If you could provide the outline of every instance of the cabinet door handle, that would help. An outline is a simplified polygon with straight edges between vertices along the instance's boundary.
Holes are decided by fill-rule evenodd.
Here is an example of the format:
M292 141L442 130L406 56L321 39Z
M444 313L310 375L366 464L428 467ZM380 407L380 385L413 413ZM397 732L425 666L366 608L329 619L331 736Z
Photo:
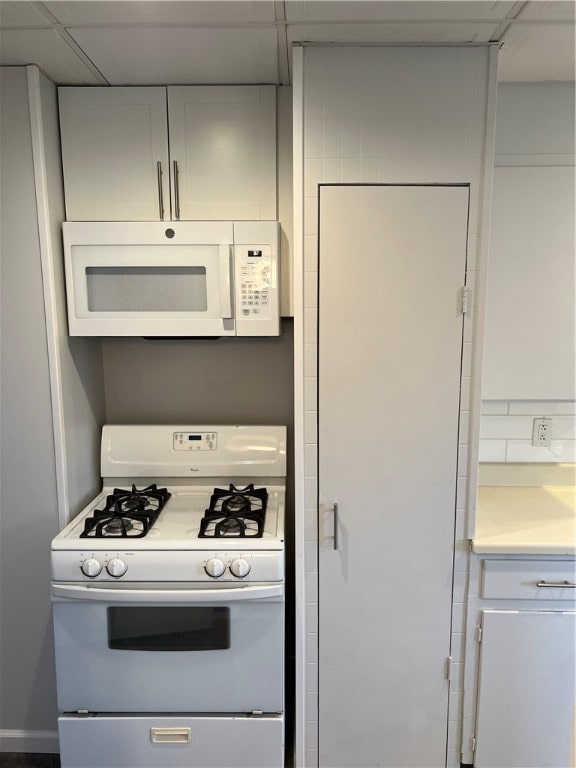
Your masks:
M549 582L543 580L536 582L536 586L540 588L576 588L576 583L570 582L566 580L562 581L554 582Z
M180 219L180 212L179 189L179 176L178 163L175 159L173 162L174 190L175 200L175 215L176 219Z
M162 175L162 165L161 161L157 161L157 177L158 189L159 211L159 216L162 221L164 218L164 207L163 198Z
M333 508L333 515L334 513L333 521L334 525L333 532L333 540L334 538L333 547L334 550L338 550L338 546L339 544L338 539L339 511L339 507L338 503L334 503Z

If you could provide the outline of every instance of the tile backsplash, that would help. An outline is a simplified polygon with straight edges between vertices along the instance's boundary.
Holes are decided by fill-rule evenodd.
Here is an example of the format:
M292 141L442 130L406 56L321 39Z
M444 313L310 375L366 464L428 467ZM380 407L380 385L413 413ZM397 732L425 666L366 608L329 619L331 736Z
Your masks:
M480 431L479 462L516 463L563 463L576 461L576 401L521 401L483 400L482 405ZM533 423L535 418L551 418L551 443L549 447L536 447L532 445Z

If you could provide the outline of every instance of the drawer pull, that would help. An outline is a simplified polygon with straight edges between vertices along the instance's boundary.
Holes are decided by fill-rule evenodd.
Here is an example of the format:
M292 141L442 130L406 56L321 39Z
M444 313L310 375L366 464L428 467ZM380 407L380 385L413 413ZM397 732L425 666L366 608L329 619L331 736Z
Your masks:
M542 580L537 582L536 586L543 588L576 588L576 583L570 582L566 580L562 581L554 582L549 582Z
M191 729L184 727L179 728L161 727L154 727L150 729L150 737L152 742L160 744L165 743L189 743L191 740Z

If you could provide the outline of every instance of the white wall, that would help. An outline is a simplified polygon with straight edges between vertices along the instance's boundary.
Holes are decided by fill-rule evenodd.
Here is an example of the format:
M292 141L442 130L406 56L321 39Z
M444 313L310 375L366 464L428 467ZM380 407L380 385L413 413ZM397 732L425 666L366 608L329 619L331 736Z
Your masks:
M304 337L295 336L297 376L302 373L304 388L301 402L297 393L296 424L303 415L302 435L297 432L296 466L301 455L306 471L301 495L297 487L297 510L301 497L305 508L299 519L300 550L304 553L305 609L305 724L299 723L299 738L305 741L305 765L314 767L318 762L317 683L317 465L316 340L318 183L386 183L470 183L470 215L467 272L467 285L474 287L485 249L486 203L489 197L492 158L493 102L495 87L495 58L488 47L304 47L300 66L295 52L295 147L301 145L302 157L295 163L295 184L301 171L303 184L294 191L303 209ZM460 766L465 588L468 565L467 544L465 534L467 471L471 405L479 395L471 390L475 338L473 305L465 320L456 527L456 549L452 651L455 664L450 697L448 745L448 766ZM299 223L299 209L295 202L295 221Z
M503 83L498 88L495 146L495 165L499 167L530 168L551 177L545 193L549 199L560 193L550 173L566 168L572 203L566 200L565 184L557 206L564 211L563 238L559 240L557 231L549 243L558 241L563 250L554 254L540 252L540 270L537 258L532 260L533 279L539 279L539 288L524 286L523 252L514 251L520 263L512 286L515 298L507 311L513 310L516 322L526 315L522 324L524 332L517 342L528 341L530 324L535 323L540 339L534 346L534 382L524 375L523 387L528 391L532 387L540 390L538 397L487 399L487 389L483 394L479 459L484 462L554 463L576 461L576 401L566 399L566 393L573 389L576 376L572 365L565 362L573 358L576 302L574 291L574 222L575 82L555 83ZM496 260L509 255L500 253L500 240L493 243L489 259L488 273L486 346L502 338L502 329L495 325L495 313L506 312L506 304L501 301L503 288L490 279L490 275L502 273ZM552 417L552 445L548 448L532 447L532 424L535 417ZM525 219L525 227L533 229L540 243L547 241L542 218ZM534 307L535 295L540 287L542 296L554 295L554 300L544 307ZM493 354L487 349L485 356L486 366L502 365L501 351ZM512 377L512 360L508 360L507 375ZM494 195L494 206L502 198ZM548 199L546 209L555 205ZM530 356L530 345L523 351ZM565 394L559 400L555 392ZM537 192L530 190L531 200ZM522 243L530 247L524 236ZM537 378L536 371L544 371Z
M51 537L58 531L57 492L43 289L34 177L26 68L0 68L1 122L1 332L2 354L1 381L1 557L2 620L1 625L1 751L51 751L56 748L56 707L51 616L49 554Z

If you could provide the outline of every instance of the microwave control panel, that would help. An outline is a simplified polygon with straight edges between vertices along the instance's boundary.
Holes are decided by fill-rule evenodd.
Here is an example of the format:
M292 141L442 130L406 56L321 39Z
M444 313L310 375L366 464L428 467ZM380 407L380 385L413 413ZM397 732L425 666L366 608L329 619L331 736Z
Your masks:
M192 433L182 432L175 432L173 435L173 446L174 450L185 451L212 451L217 449L217 433L202 433L196 432Z
M278 222L261 222L257 223L241 222L235 225L234 266L234 283L236 334L240 336L263 336L279 334L279 274L278 251ZM254 238L259 236L263 239L259 241Z
M273 276L272 271L272 261L269 247L261 246L252 248L242 247L237 248L237 257L240 261L240 281L238 297L240 301L240 316L253 319L267 318L271 317L271 292Z

